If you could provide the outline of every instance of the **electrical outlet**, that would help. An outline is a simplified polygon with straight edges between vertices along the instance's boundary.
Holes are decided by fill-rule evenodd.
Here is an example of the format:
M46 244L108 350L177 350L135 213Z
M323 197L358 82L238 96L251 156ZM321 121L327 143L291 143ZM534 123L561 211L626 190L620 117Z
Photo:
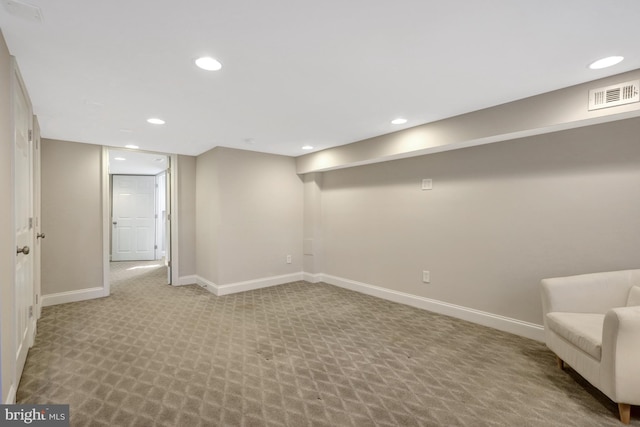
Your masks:
M433 186L432 179L422 179L422 183L421 188L423 190L432 190Z
M425 283L430 283L430 272L425 270L422 273L422 281Z
M291 255L287 255L286 258L286 262L287 264L291 264L292 262L292 257Z

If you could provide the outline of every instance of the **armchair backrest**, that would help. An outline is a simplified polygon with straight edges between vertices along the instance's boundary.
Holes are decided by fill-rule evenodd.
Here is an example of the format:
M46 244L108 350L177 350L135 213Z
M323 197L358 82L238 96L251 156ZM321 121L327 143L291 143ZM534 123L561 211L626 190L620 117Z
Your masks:
M634 285L640 285L640 269L628 270L595 273L564 277L544 279L541 281L542 293L543 315L552 312L599 313L604 314L611 308L626 306L629 290Z

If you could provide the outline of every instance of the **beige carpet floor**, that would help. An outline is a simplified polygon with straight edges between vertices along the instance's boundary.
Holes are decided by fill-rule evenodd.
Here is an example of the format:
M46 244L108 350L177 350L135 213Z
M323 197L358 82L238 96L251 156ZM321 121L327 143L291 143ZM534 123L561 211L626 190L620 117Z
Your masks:
M114 263L111 297L44 308L34 346L30 351L18 393L18 403L70 403L71 426L524 426L620 426L616 405L570 370L564 372L557 369L553 355L543 344L502 332L327 285L298 282L219 298L197 286L172 287L164 284L165 268L149 263ZM639 408L632 407L632 425L640 426Z

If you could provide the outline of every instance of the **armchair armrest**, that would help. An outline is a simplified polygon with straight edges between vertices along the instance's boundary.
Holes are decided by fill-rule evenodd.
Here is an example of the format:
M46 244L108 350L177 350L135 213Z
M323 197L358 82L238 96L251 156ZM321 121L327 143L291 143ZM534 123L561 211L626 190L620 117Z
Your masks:
M601 369L601 390L610 397L613 401L633 405L640 405L640 306L614 308L606 313L603 329Z

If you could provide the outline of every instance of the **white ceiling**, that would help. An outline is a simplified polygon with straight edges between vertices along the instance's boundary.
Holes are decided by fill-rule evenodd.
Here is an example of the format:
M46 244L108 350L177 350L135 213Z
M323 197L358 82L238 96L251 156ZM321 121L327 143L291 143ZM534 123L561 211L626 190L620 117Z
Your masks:
M9 13L7 7L0 7L0 25L12 54L16 57L41 125L43 137L119 147L132 143L145 150L196 155L218 145L295 156L304 155L301 145L312 144L317 150L348 143L634 69L640 68L640 0L393 0L277 0L191 0L187 2L140 0L87 1L83 0L23 0L41 9L41 24ZM586 68L591 61L609 55L623 55L627 59L613 68L597 71ZM193 60L202 55L212 55L224 65L220 72L206 72L195 67ZM160 126L145 123L148 117L162 117L167 124ZM393 126L389 121L401 115L409 120L405 125Z

